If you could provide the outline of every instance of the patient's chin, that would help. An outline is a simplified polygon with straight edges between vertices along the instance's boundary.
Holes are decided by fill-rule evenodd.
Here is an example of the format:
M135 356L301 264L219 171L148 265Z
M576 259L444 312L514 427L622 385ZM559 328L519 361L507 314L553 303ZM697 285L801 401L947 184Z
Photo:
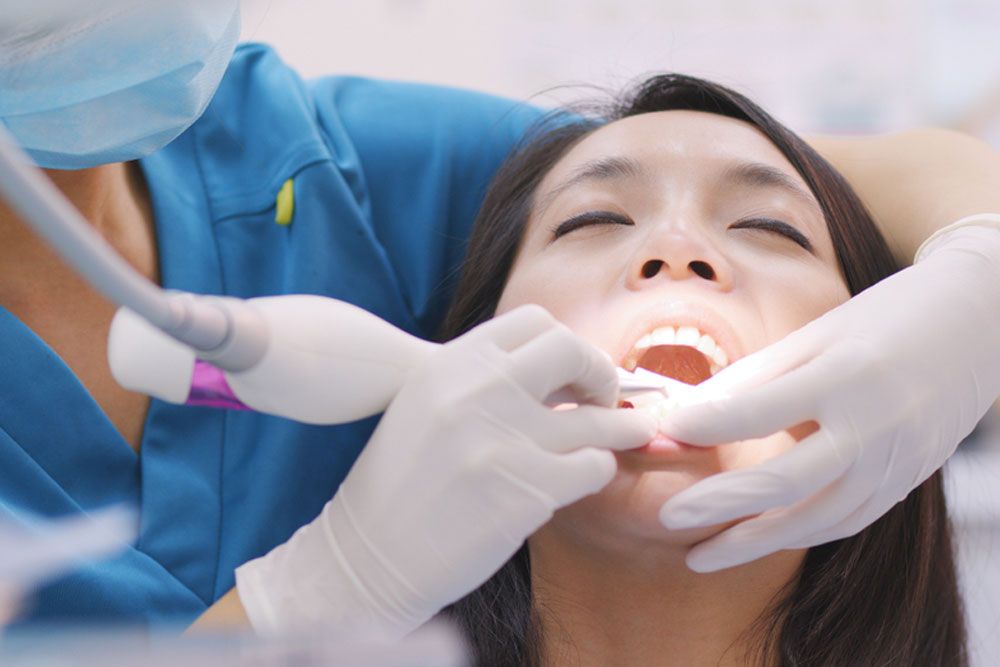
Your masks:
M795 438L787 433L781 433L757 440L737 442L710 448L657 449L653 448L617 453L618 472L610 484L599 492L583 499L557 512L547 528L557 532L581 545L587 545L628 558L640 553L655 557L658 552L665 558L681 562L690 547L714 536L741 520L684 530L669 530L660 523L659 514L663 504L678 494L710 476L727 471L756 465L787 450L795 444Z
M552 521L554 529L571 531L576 538L610 550L631 553L642 550L648 554L650 549L662 548L682 556L688 548L720 532L730 524L682 530L667 530L659 520L659 512L664 503L678 493L711 474L700 467L677 467L667 470L641 470L620 466L618 474L610 485L597 494L587 497L556 513Z

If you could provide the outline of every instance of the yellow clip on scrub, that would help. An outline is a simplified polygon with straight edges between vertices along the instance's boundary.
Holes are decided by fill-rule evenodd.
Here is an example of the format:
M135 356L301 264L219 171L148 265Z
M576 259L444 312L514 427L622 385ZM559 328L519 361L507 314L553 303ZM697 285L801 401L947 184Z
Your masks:
M277 196L276 205L276 216L275 220L278 225L287 226L291 224L294 216L295 204L295 198L294 179L289 179L283 185Z

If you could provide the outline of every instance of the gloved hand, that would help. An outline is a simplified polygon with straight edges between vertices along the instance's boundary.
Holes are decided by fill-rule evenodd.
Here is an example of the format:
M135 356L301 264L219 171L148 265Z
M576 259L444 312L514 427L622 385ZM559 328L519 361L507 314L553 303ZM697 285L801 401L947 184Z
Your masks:
M712 571L747 562L781 549L810 547L856 534L876 520L943 465L1000 393L1000 216L982 215L967 218L939 232L920 249L915 265L883 281L768 348L744 358L696 388L689 397L691 403L661 420L661 429L676 440L705 446L765 436L813 419L822 427L785 453L752 468L721 473L700 482L667 501L659 518L671 530L711 525L760 513L693 547L686 560L695 571Z
M489 578L555 510L605 487L617 471L613 453L594 448L623 449L641 446L655 435L656 421L635 411L615 410L619 384L613 364L603 354L571 333L540 307L526 306L494 319L434 351L410 376L332 501L316 520L270 553L237 569L237 591L255 630L270 635L320 625L333 632L376 631L395 638L408 633ZM571 410L553 410L543 403L552 393L569 387L582 405Z

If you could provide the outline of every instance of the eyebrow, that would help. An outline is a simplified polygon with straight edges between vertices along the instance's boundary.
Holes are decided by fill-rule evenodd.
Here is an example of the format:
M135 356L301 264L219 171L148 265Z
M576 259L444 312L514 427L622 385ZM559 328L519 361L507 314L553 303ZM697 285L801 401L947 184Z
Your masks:
M577 168L567 179L547 193L538 202L536 208L540 214L560 195L567 190L589 181L609 181L648 178L649 172L643 164L631 158L618 156L613 156L588 162ZM727 167L722 174L721 182L734 186L761 189L766 188L779 189L794 197L822 214L820 207L812 194L799 185L797 181L782 170L762 163L750 162L740 162Z
M726 168L721 178L722 182L733 186L760 189L766 188L782 190L814 209L821 212L819 205L815 198L793 178L782 170L762 163L740 162Z
M595 181L610 181L647 178L648 172L644 166L637 161L627 157L609 157L588 162L577 168L570 177L547 193L539 201L536 208L540 212L544 211L557 197L567 190L586 182Z

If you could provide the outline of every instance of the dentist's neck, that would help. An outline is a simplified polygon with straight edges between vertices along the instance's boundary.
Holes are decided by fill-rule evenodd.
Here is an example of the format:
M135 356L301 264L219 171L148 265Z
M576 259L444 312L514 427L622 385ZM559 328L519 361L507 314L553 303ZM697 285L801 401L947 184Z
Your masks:
M681 550L672 553L652 548L625 555L584 548L543 530L530 539L532 579L537 612L542 626L543 665L573 664L582 667L613 664L630 665L746 665L771 664L774 657L760 654L764 646L758 630L765 633L777 629L776 621L766 618L771 606L797 574L804 552L782 552L740 567L709 574L697 574L685 567Z
M95 229L100 234L134 266L146 276L155 279L157 275L156 247L153 220L145 184L138 166L130 163L120 163L76 171L46 171L54 183ZM44 284L55 284L71 291L83 284L52 250L22 222L6 204L0 201L0 299L5 303L10 299L16 300L30 292L37 293Z
M94 290L6 207L0 202L0 304L18 318L53 349L77 376L129 444L139 450L149 398L122 389L112 378L105 351L108 333L116 308ZM137 164L114 164L81 171L48 172L55 183L91 224L118 252L142 274L154 281L159 277L153 218L145 183Z

